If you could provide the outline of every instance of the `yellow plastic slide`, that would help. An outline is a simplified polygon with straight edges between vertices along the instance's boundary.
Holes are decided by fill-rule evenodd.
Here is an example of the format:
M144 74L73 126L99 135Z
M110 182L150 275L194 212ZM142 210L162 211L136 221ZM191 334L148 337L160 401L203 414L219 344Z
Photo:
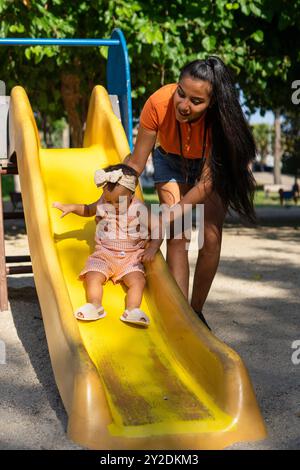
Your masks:
M26 224L35 281L43 317L51 360L58 388L68 415L68 436L80 445L93 449L219 449L237 441L262 439L267 435L247 371L238 355L212 335L195 316L170 275L161 253L147 270L147 285L142 306L152 321L148 329L126 324L118 320L124 309L125 288L108 282L104 289L104 306L108 314L104 319L94 322L79 322L73 315L74 310L85 302L84 287L77 277L87 257L93 250L95 223L93 218L84 218L71 214L60 220L60 212L51 207L54 200L69 203L90 203L97 200L101 194L92 181L95 170L121 161L130 152L122 125L113 113L106 90L100 86L96 86L91 96L83 149L41 149L37 127L28 98L23 88L18 86L13 89L11 97L11 119L21 185ZM142 198L140 190L136 194Z

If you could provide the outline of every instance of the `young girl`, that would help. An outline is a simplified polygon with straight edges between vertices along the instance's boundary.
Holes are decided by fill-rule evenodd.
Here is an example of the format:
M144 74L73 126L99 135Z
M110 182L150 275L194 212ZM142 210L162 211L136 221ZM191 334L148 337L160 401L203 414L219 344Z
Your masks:
M61 218L70 213L85 217L96 215L97 226L95 239L96 245L94 253L89 257L79 277L85 281L87 303L75 311L76 318L82 320L98 320L106 315L102 303L103 286L109 278L115 283L123 281L128 289L126 297L126 308L120 319L125 322L148 326L149 318L140 308L145 282L145 270L142 262L152 261L162 242L161 233L157 233L158 238L149 240L149 231L151 222L146 206L134 196L135 189L138 183L137 173L134 169L124 164L110 166L103 170L95 171L95 182L98 187L103 187L103 193L99 200L91 204L63 204L59 202L52 203L54 207L62 211ZM148 240L148 248L144 248Z

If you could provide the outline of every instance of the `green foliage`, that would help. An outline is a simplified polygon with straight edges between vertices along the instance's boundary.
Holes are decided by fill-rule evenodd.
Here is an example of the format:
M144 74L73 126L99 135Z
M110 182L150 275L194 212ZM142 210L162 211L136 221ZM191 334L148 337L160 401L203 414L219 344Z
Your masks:
M99 48L80 48L49 46L34 46L30 47L22 46L16 47L8 46L0 48L1 68L1 79L6 82L8 91L16 84L22 85L26 88L33 106L37 110L50 122L66 116L61 94L62 78L62 73L73 74L80 78L80 93L82 97L89 96L93 85L97 83L105 84L104 76L105 60ZM99 12L99 1L84 2L80 3L60 0L25 0L18 2L4 2L0 4L1 14L0 33L1 37L28 37L45 38L102 37L107 36L103 18ZM78 112L84 120L86 112L86 99L78 107Z
M271 193L267 198L263 189L258 189L255 191L254 204L256 208L265 207L263 208L271 207L280 207L280 202L278 193ZM143 195L144 199L147 204L159 204L159 201L157 193L154 187L152 188L143 188Z
M137 117L146 98L160 86L177 80L180 70L188 61L213 55L219 55L232 70L240 88L244 91L246 103L251 110L260 107L264 109L282 108L287 109L291 106L290 93L290 82L300 76L300 0L287 1L271 0L216 0L209 2L205 0L170 0L164 3L153 0L95 0L75 2L68 0L23 0L18 2L0 1L0 36L5 37L11 36L69 38L108 38L115 27L122 28L127 41L131 68L134 111ZM84 119L91 88L98 83L105 84L105 70L107 47L96 48L48 47L2 47L0 51L1 67L1 79L7 82L9 90L16 82L26 87L35 108L52 120L62 117L65 113L60 91L62 86L62 73L77 75L80 82L78 113Z
M262 42L264 38L264 34L262 30L258 30L253 33L252 32L251 38L252 38L257 42Z
M268 124L260 123L262 124L256 124L252 126L252 131L255 139L258 155L259 153L261 165L264 165L266 162L266 158L268 154L274 154L274 127Z
M9 200L9 193L14 191L14 184L13 175L6 175L2 177L2 188L3 200L5 201Z

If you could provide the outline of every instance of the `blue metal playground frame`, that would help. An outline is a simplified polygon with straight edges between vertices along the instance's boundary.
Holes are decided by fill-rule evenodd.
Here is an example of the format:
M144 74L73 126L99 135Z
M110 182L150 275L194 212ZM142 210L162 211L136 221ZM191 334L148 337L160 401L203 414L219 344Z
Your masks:
M29 46L42 45L75 46L108 46L108 57L106 78L107 82L107 89L109 94L118 96L122 123L128 140L131 152L133 150L132 129L132 112L131 89L130 69L128 53L125 37L120 29L114 29L110 39L53 39L17 38L0 38L0 45L24 45Z

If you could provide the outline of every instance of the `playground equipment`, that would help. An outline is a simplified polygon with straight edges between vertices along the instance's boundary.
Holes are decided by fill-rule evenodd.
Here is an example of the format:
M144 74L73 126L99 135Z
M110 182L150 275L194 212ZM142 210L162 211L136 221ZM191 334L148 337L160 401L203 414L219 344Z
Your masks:
M132 115L130 69L126 42L123 34L121 30L115 29L112 34L110 39L45 39L23 38L0 38L0 45L26 46L43 45L54 45L74 47L108 46L107 72L107 87L114 112L122 122L129 144L131 150L133 149L132 132ZM23 219L24 215L22 211L13 211L3 214L2 201L2 175L18 175L17 162L8 158L14 154L15 150L13 127L13 123L8 124L9 119L8 110L10 97L5 95L5 84L0 81L0 194L1 198L0 211L0 311L7 310L8 306L7 281L6 275L20 274L33 272L31 266L22 264L30 261L30 257L26 256L5 256L4 236L4 219ZM20 196L19 192L11 195L13 204L18 201ZM19 264L12 266L9 263Z
M83 146L79 149L42 149L34 117L27 95L21 86L12 89L10 114L15 152L17 156L26 225L34 275L55 379L68 416L68 436L76 442L91 449L213 449L222 448L236 441L262 439L267 434L247 371L238 355L212 335L196 317L171 276L162 255L158 255L147 271L147 283L142 308L151 319L151 326L147 329L126 325L118 320L123 310L125 292L121 285L105 284L103 305L108 314L106 318L97 322L79 322L73 315L74 309L86 301L83 286L78 279L78 274L93 246L94 220L73 215L60 219L51 202L57 200L68 202L96 201L100 194L92 182L95 169L122 161L130 150L122 124L114 113L107 91L99 85L94 88L90 101ZM140 188L136 194L142 198Z

